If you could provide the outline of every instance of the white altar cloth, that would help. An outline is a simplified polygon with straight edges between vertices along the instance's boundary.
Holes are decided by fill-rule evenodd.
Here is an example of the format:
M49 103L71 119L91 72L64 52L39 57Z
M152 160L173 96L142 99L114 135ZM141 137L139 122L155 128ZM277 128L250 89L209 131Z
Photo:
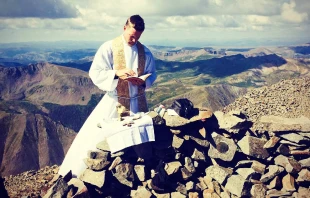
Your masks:
M104 133L112 153L116 152L128 147L144 143L146 142L155 141L154 129L152 119L150 116L144 115L142 117L136 120L133 120L134 124L123 126L123 123L125 123L132 119L132 117L125 117L125 121L117 121L114 119L104 120L99 123L102 127L101 131Z

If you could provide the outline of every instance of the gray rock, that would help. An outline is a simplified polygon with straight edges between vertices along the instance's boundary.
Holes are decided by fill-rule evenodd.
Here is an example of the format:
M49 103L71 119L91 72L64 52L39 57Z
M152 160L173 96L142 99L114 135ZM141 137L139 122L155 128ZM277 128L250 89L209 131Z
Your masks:
M279 174L284 171L284 168L280 166L274 165L269 165L267 169L269 170L266 174L262 175L261 179L259 180L264 183L265 183L269 181Z
M227 182L225 186L226 189L233 194L239 197L244 196L250 195L249 194L250 190L250 183L243 178L239 175L231 175L227 180Z
M61 176L56 182L47 192L44 197L45 198L61 198L65 196L69 189L68 190L68 185Z
M267 193L268 197L277 197L288 196L292 195L292 192L282 191L281 191L274 189L270 189L272 190L268 190Z
M272 148L279 142L280 138L275 136L272 137L267 141L263 147L264 148L268 149L266 148Z
M260 178L259 177L259 174L255 172L256 171L251 168L240 168L235 171L245 180L256 179Z
M110 162L105 159L101 158L103 159L94 159L86 158L85 157L84 162L87 166L90 169L100 171L98 170L103 170L104 168L110 164Z
M310 157L299 161L299 165L300 163L303 168L305 167L310 168Z
M186 198L186 195L183 194L179 192L172 192L171 194L171 198Z
M193 174L189 171L187 171L189 170L184 167L183 167L179 170L181 170L181 172L183 180L188 180L192 175Z
M181 148L181 147L183 144L185 140L184 139L179 137L176 135L174 135L173 138L172 143L172 147L177 148L177 149Z
M254 184L252 187L250 192L251 196L251 197L256 198L265 198L266 196L266 187L262 184Z
M310 131L310 121L308 117L302 116L298 118L286 118L279 116L269 115L267 116L261 116L260 121L260 122L265 124L266 127L265 130L277 133L286 132L305 132Z
M286 140L280 140L280 143L283 144L294 146L302 147L306 147L308 145L304 144L299 144Z
M243 153L254 157L259 158L265 159L269 157L269 155L268 151L264 148L263 148L266 142L266 140L265 140L250 136L244 136L238 143L238 145L241 149Z
M284 190L288 191L292 191L292 192L296 191L295 185L295 181L294 177L289 174L285 175L282 179L282 185Z
M232 133L237 133L242 129L248 129L253 124L245 118L246 116L239 111L231 111L226 114L220 111L215 111L214 114L218 121L219 127L220 128Z
M134 177L133 170L133 165L129 163L122 163L124 164L120 164L115 167L115 171L114 176L119 182L127 186L132 188L133 186Z
M132 197L139 198L148 198L152 197L152 193L143 186L138 186L137 190L131 190L130 196Z
M112 170L113 169L122 162L122 158L120 157L116 157L113 161L108 170Z
M205 161L205 159L206 159L204 154L200 151L195 148L191 157L192 159Z
M194 189L194 182L192 181L190 181L185 184L186 185L186 189L189 191L193 189Z
M85 186L84 182L77 178L72 178L68 183L69 186L72 185L77 188L76 193L72 196L77 197L86 198L90 198L90 195L86 186Z
M105 176L106 172L105 170L101 171L95 171L88 169L87 169L80 175L79 179L83 181L91 184L96 186L100 188L103 187L103 186L105 182Z
M280 180L279 176L275 176L268 185L265 186L269 189L274 189L279 188L282 184Z
M145 181L146 179L146 170L145 165L135 165L134 168L134 170L137 176L140 181Z
M214 179L221 184L223 184L226 179L231 173L230 173L225 169L219 166L211 166L207 168L206 167L205 173L206 171L206 175L208 175Z
M194 173L196 170L193 163L191 158L187 157L185 157L185 161L184 166L190 173Z
M166 123L166 126L171 127L180 127L184 126L189 123L191 122L187 119L179 116L169 115L166 113L163 117Z
M280 144L276 151L276 152L281 154L284 155L289 155L290 151L289 147L283 144Z
M106 151L110 152L111 151L106 139L104 141L100 142L96 145L96 148L102 150L102 151Z
M263 174L265 173L266 165L263 164L255 160L253 160L253 162L251 166L252 169L254 170L258 173Z
M190 136L188 137L199 145L203 147L208 148L210 144L208 140L204 139L197 138L192 136Z
M303 142L304 141L309 141L309 139L308 139L303 136L296 133L287 133L283 134L279 134L279 136L289 141L299 144Z
M187 193L186 186L183 184L178 182L177 185L178 185L176 189L176 191L182 193L183 195L187 195Z
M233 157L234 158L237 147L235 143L232 139L225 138L224 136L219 135L213 132L212 137L214 141L215 145L214 147L211 143L208 153L208 156L215 159L220 159L224 161L232 161Z
M305 181L309 182L310 180L310 171L307 169L302 169L298 174L298 178L295 180L298 182L305 182Z
M176 161L172 162L166 163L165 168L164 168L168 175L171 175L177 172L178 172L178 171L182 165L179 161Z
M298 198L308 198L310 193L310 189L308 188L306 188L301 186L298 188L298 192L295 197Z
M296 173L300 171L301 170L301 166L295 159L291 158L281 155L277 156L274 160L276 165L279 165L285 168L286 172L291 173Z
M105 159L107 162L108 157L110 153L111 152L105 151L88 151L88 155L87 153L88 158L93 159Z

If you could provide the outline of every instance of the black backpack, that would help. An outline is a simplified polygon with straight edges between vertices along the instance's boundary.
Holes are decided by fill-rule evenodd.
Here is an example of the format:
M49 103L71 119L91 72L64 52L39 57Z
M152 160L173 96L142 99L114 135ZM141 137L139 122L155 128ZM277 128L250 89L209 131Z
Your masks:
M180 98L182 99L177 99L172 103L171 108L172 109L180 116L188 119L192 116L194 108L193 103L189 100L186 98Z

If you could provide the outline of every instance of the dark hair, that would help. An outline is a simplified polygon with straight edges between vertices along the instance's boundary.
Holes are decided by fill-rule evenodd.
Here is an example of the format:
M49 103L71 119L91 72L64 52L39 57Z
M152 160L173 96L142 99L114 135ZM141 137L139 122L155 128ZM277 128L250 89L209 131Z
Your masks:
M130 19L127 20L125 25L128 26L129 26L133 27L136 31L143 32L145 28L145 26L144 21L142 17L138 15L134 15L128 18Z

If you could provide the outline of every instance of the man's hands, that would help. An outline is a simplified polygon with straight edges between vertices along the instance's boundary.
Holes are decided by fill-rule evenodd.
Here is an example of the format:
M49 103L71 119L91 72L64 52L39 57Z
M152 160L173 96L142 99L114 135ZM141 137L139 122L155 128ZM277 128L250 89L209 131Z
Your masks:
M124 78L131 76L135 76L136 74L133 70L126 68L124 69L116 70L116 71L115 75L122 79L126 79Z
M133 70L126 68L125 69L117 70L116 71L115 75L122 79L124 79L131 76L135 76L136 74ZM141 86L145 86L145 82L141 79L132 79L129 81L133 84L131 85Z

